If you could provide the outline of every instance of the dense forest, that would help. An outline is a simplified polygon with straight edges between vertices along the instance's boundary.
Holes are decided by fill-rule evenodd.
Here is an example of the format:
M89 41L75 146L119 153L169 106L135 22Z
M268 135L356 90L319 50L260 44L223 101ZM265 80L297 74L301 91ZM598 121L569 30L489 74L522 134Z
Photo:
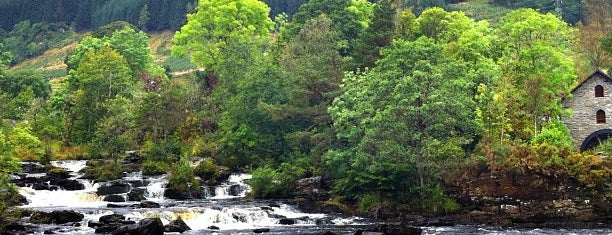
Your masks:
M274 6L255 0L130 1L21 1L0 0L0 14L22 14L2 18L3 27L26 32L64 21L80 29L96 28L121 18L137 26L115 23L81 39L64 61L69 73L60 81L51 82L37 71L7 69L13 57L5 48L32 38L0 44L0 193L6 198L15 192L7 175L19 168L18 161L31 160L46 163L54 159L89 159L96 168L88 173L100 179L120 178L126 151L142 152L144 174L170 173L168 187L186 191L195 186L215 182L223 171L244 171L252 173L253 198L285 198L293 196L296 179L319 175L331 183L334 201L367 211L387 204L406 211L445 213L460 210L461 206L448 192L448 187L468 182L463 173L471 169L565 179L609 199L612 165L610 158L601 158L596 152L612 156L612 142L604 142L597 151L578 152L567 128L559 119L572 113L561 106L561 101L580 80L596 69L611 71L612 29L609 0L563 1L561 8L556 1L491 1L517 9L501 15L495 24L471 18L462 12L446 10L446 1L342 0L309 0L292 15L271 18L271 10L290 11L298 7L300 1L266 1ZM189 58L196 71L181 77L172 77L153 57L143 30L178 29L172 40L172 55ZM0 218L5 218L6 205L0 202ZM34 3L41 11L22 11ZM36 12L38 18L27 16Z

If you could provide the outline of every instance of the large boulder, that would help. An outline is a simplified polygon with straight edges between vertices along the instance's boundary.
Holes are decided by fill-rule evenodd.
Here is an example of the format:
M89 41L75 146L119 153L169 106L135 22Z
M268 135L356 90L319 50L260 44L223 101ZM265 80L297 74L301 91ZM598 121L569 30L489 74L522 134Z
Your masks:
M130 187L129 183L121 182L113 182L105 185L100 186L97 191L97 195L103 195L116 194L127 193L130 191Z
M191 230L191 229L179 216L179 218L175 220L170 222L169 224L164 227L165 232L177 232L182 233L186 231Z
M164 226L162 222L159 218L148 218L140 220L137 224L123 226L111 233L114 235L123 235L127 234L134 235L138 234L139 235L164 235Z
M140 188L134 188L127 194L129 202L130 201L143 201L147 199L144 196L146 189Z
M47 177L51 180L56 180L67 179L71 177L70 173L66 170L62 168L53 168L47 172Z
M316 176L318 177L313 177L301 179L295 182L295 193L296 197L305 198L311 200L324 200L330 195L324 188L325 184L321 176Z
M197 199L202 198L203 194L202 190L199 188L195 190L191 189L183 190L178 189L169 185L165 190L164 193L164 197L171 199L179 200L192 199Z
M79 222L83 220L84 216L83 214L73 211L64 210L60 211L46 212L37 211L33 212L30 218L30 223L39 224L61 224L73 222Z
M125 216L118 214L112 214L110 215L105 215L100 217L99 220L100 223L108 224L117 223L122 220L125 220Z
M65 190L72 191L85 189L85 185L75 180L67 179L55 179L50 181L50 184L59 186L60 187Z

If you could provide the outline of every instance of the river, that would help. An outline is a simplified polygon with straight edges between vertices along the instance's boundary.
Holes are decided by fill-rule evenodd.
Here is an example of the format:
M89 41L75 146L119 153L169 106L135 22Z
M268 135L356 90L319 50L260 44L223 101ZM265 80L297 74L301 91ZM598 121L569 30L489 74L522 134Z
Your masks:
M40 234L51 231L57 234L94 234L95 230L87 225L91 222L95 222L103 215L119 214L125 216L126 220L138 221L144 218L160 218L163 224L167 224L179 217L192 229L182 234L252 234L255 229L270 229L266 234L320 234L326 232L332 232L336 234L353 234L358 230L376 224L376 222L357 217L348 217L340 215L303 213L285 201L279 200L257 200L246 197L251 188L244 182L252 176L245 174L232 174L228 180L217 186L204 188L206 197L198 200L173 200L164 198L164 188L167 183L167 175L148 177L138 172L126 173L120 182L130 182L131 187L143 189L145 200L160 204L160 208L136 208L130 207L138 202L113 202L114 208L109 208L109 203L96 193L101 186L109 184L106 182L96 182L80 178L83 174L79 171L86 167L86 161L53 161L53 165L70 171L70 177L84 185L84 189L71 191L61 190L35 190L32 185L24 185L19 191L29 203L20 207L40 211L73 210L84 215L83 221L77 223L58 225L48 224L36 225L36 232ZM423 234L612 234L611 229L515 229L469 226L453 226L451 227L423 227ZM292 222L291 226L280 224L281 219ZM42 177L44 173L28 174L29 177ZM118 195L128 199L127 192Z

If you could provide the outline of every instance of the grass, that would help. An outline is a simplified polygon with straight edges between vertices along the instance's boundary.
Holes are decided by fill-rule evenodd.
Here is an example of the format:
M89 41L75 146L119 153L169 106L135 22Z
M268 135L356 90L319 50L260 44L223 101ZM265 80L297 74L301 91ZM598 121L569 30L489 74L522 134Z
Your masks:
M52 85L57 83L63 79L67 74L67 67L64 63L65 58L74 48L78 46L78 42L88 33L76 34L65 40L62 47L54 48L48 50L40 56L28 59L12 67L11 70L30 69L40 70L42 74L50 80ZM169 31L155 33L151 34L148 42L151 52L154 57L155 63L163 65L172 72L188 71L192 70L196 67L190 62L188 58L179 58L171 55L172 38L175 32Z

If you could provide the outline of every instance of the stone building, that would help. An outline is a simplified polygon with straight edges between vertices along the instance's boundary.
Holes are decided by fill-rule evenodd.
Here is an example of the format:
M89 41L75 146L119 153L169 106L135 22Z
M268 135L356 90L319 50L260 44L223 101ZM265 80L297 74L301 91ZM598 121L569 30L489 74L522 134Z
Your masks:
M563 100L563 107L572 109L572 115L563 119L570 130L575 145L581 152L599 145L604 140L612 136L612 78L604 72L597 70L572 90L572 96Z

